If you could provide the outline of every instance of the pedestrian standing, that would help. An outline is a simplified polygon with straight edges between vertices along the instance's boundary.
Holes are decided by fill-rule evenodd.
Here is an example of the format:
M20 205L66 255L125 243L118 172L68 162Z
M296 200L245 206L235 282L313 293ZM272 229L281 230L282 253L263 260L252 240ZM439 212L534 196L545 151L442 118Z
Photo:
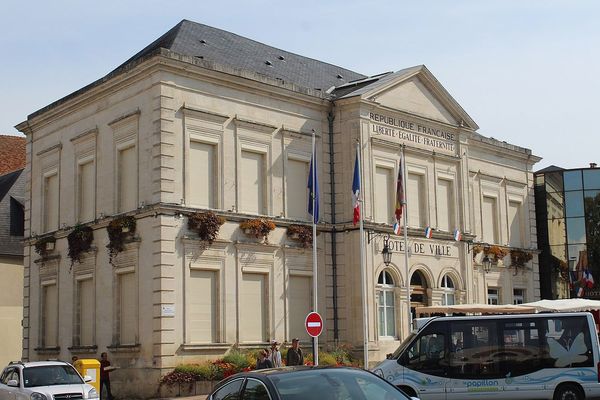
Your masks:
M258 360L256 365L256 369L259 370L260 369L273 368L273 365L268 357L268 351L265 349L263 349L259 351Z
M292 347L288 350L286 360L286 366L304 365L304 359L302 351L299 346L299 338L292 338Z
M106 390L106 400L112 400L113 398L111 391L110 384L110 378L109 374L113 369L109 360L108 361L107 352L101 353L100 368L100 399L103 399L102 392L104 386Z
M271 350L270 357L269 357L272 363L274 368L277 368L282 367L282 360L281 353L278 348L279 344L275 339L271 343Z

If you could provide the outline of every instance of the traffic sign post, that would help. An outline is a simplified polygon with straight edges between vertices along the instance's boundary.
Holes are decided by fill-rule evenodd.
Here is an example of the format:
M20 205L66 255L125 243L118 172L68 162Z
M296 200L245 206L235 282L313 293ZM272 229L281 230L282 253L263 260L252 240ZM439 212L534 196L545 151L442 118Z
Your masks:
M320 315L316 312L312 312L307 315L305 322L305 327L308 334L312 337L313 347L313 354L314 366L318 365L318 336L322 333L323 327L323 321Z

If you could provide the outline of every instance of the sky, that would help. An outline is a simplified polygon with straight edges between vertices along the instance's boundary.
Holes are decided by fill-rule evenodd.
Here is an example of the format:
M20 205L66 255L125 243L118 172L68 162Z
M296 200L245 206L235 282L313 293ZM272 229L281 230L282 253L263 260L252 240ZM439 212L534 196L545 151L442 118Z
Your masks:
M534 171L552 165L568 168L587 168L590 162L599 162L600 130L595 119L600 107L597 97L600 87L600 1L592 0L301 0L195 0L123 0L83 1L65 0L43 1L1 0L0 8L0 134L19 134L13 126L25 120L29 114L102 77L182 20L187 19L229 31L275 47L330 63L368 75L424 64L480 127L480 134L529 149L543 160L534 166Z

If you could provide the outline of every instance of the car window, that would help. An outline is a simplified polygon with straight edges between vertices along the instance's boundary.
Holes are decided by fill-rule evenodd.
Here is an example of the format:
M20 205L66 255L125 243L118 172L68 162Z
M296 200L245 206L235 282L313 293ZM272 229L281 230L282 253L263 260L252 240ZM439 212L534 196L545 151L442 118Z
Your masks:
M20 382L18 369L14 368L8 375L7 378L7 383L11 380L16 380L18 384Z
M55 365L32 367L24 368L23 373L24 387L50 386L57 385L82 384L83 382L80 376L71 365Z
M0 381L1 383L6 385L9 379L8 378L14 368L6 368L3 372L0 378Z
M242 400L269 400L270 398L269 394L267 389L262 382L254 379L248 379L242 396Z
M241 388L242 382L243 384L243 379L237 379L225 385L219 389L213 394L212 399L215 400L239 400L239 392Z

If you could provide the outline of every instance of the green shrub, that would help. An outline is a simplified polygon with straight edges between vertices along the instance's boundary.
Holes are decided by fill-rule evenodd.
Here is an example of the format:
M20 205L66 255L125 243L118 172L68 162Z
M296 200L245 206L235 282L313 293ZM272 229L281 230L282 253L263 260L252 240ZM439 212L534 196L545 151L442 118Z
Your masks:
M336 365L338 364L336 359L332 354L325 352L319 352L319 365L326 365L324 366L331 365Z
M231 364L235 366L237 370L241 370L248 367L250 363L248 359L247 354L237 349L233 349L223 357L223 362Z

